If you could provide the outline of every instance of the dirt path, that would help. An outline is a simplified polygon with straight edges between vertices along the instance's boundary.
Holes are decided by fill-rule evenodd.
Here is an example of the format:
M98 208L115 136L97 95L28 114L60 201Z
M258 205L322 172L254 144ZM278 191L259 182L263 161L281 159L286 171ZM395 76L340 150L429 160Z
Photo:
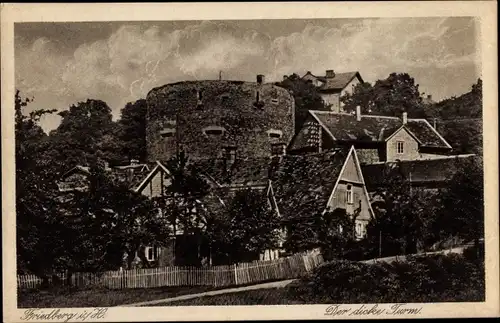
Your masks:
M294 279L279 281L248 286L218 290L194 294L184 295L179 296L175 297L149 301L135 303L116 306L119 307L133 307L142 306L153 305L191 299L200 297L209 296L239 292L244 291L260 289L277 288L282 288L296 280Z

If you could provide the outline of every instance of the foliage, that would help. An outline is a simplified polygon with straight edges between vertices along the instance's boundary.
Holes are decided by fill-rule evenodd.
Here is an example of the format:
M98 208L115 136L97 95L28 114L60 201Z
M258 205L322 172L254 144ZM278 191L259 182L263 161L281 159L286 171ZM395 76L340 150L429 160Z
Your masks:
M168 220L174 227L174 231L181 230L186 234L199 232L198 231L204 220L204 210L201 201L208 193L209 185L203 178L199 176L195 168L189 164L189 159L183 150L180 150L178 154L167 161L166 166L170 173L170 179L164 188L164 195L155 200L163 209L163 213L168 215Z
M317 248L321 248L324 258L328 260L345 257L355 245L354 228L354 224L357 214L351 215L347 214L345 209L329 209L325 212L320 214L305 211L296 217L287 219L286 223L287 231L287 236L283 247L288 251L294 253L313 249ZM310 203L311 209L316 209L314 205L316 203L313 199ZM360 210L357 209L358 215Z
M428 107L426 107L426 115L430 118L437 118L441 120L446 120L458 118L482 118L482 80L478 78L477 83L473 84L470 91L458 97L453 97L443 100Z
M329 303L333 304L344 303L350 304L357 303L408 303L431 302L464 301L484 301L485 294L484 273L484 259L466 257L461 255L451 254L414 257L404 262L380 263L367 264L342 260L330 262L318 267L310 277L304 279L290 291L295 298L306 303Z
M281 82L277 83L277 85L285 88L292 92L295 102L295 130L296 134L300 130L308 115L308 110L326 110L324 103L315 86L311 83L304 80L298 75L294 73L294 74L288 76Z
M437 120L436 125L437 129L445 139L453 148L453 154L473 154L482 155L483 147L483 139L482 119L459 119L445 120Z
M479 239L484 238L484 200L483 177L483 162L482 158L478 158L465 161L457 165L458 169L447 188L443 193L442 207L440 216L435 226L439 229L442 236L456 236L469 241L473 240L477 243Z
M361 112L365 114L373 114L393 116L399 116L406 111L409 117L424 117L423 102L419 90L419 85L415 84L415 80L408 73L391 73L386 79L378 80L372 85L368 83L358 84L355 88L352 94L348 93L342 96L340 100L344 103L344 111L353 113L358 105L361 107Z
M88 100L72 106L67 110L58 113L62 118L59 126L49 134L50 144L50 149L46 152L53 164L54 170L60 173L69 169L77 165L89 165L95 163L100 158L104 160L113 162L120 159L118 155L119 147L116 138L116 125L112 120L111 110L105 102L98 100Z
M47 148L47 137L39 125L40 119L43 115L53 113L53 110L38 110L31 113L27 116L23 114L23 110L31 100L21 98L19 91L15 92L15 124L16 198L17 262L19 271L31 271L43 277L50 271L59 248L58 234L61 224L58 217L56 196L57 192L53 175L46 166L50 162L43 157L43 153Z
M116 131L120 146L120 156L128 161L134 159L141 161L146 160L146 125L147 103L143 98L134 102L129 102L121 111L121 116L117 123L118 130Z
M423 249L427 245L434 241L435 235L431 228L436 211L433 206L439 205L439 196L418 188L413 187L402 168L402 164L398 164L396 169L387 169L384 175L384 183L376 190L375 195L382 197L383 203L374 203L373 208L375 213L374 217L367 226L367 234L368 244L372 254L376 253L380 256L389 256L401 254L411 254Z
M266 249L273 249L277 247L278 243L280 225L280 221L274 211L270 208L265 194L251 189L247 189L235 193L221 218L212 225L208 231L213 244L213 252L226 259L230 264L249 260L245 258L253 259Z

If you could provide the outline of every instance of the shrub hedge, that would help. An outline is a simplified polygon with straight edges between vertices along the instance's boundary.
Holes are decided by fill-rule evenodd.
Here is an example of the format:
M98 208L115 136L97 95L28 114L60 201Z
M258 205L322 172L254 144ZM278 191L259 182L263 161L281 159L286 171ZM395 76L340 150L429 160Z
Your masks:
M423 302L465 302L484 301L485 297L484 264L484 253L472 249L461 254L435 255L408 257L405 261L389 263L384 262L369 264L340 260L326 263L319 267L309 276L289 287L293 297L306 303L400 303Z

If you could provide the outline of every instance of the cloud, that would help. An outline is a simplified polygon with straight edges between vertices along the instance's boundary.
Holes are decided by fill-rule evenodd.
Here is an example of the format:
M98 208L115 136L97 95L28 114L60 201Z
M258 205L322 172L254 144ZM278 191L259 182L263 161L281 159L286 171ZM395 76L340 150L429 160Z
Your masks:
M70 53L60 50L61 46L57 39L39 38L30 43L21 37L16 37L16 86L28 94L44 93L44 105L52 98L57 109L63 104L92 98L104 100L111 106L116 117L125 103L145 96L151 88L170 82L194 79L215 79L221 70L225 78L254 80L256 74L265 74L269 81L281 80L283 74L302 73L308 70L321 75L327 69L334 69L339 72L358 70L367 82L382 78L393 72L414 72L420 76L419 82L429 89L435 86L456 87L465 90L465 82L470 83L471 76L466 75L478 65L478 50L475 39L476 27L473 19L463 18L413 18L409 19L366 19L354 20L332 27L312 21L301 31L287 34L272 38L261 28L248 29L235 23L225 23L213 21L194 23L182 29L168 30L156 25L124 25L113 32L105 39L81 44ZM455 71L444 74L465 79L464 84L435 84L436 73L443 73L443 69ZM445 95L454 91L452 87L436 91Z

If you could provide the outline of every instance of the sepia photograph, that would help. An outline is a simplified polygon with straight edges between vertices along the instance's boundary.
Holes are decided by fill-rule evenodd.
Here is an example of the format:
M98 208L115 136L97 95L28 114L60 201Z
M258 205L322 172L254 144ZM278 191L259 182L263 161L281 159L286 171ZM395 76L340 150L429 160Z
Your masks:
M492 209L487 221L486 187L498 189L497 183L487 182L486 166L497 168L497 152L485 149L486 124L490 122L492 141L497 141L496 120L484 118L498 114L497 98L486 100L483 89L497 89L496 66L485 75L485 52L483 19L472 11L467 15L319 17L197 19L191 17L160 19L58 20L12 22L12 82L7 92L2 84L2 116L7 109L12 119L2 118L2 148L9 139L13 158L2 153L2 173L11 172L12 185L1 184L12 195L9 261L12 289L11 301L17 309L10 322L39 321L75 322L112 320L109 311L146 307L164 313L176 308L186 311L246 306L293 305L298 308L315 304L318 317L424 317L425 304L484 304L489 286L498 298L498 272L487 284L487 260L498 266L498 247L485 249L486 242L498 241L498 209ZM499 313L497 304L488 313ZM2 56L2 83L5 64Z

